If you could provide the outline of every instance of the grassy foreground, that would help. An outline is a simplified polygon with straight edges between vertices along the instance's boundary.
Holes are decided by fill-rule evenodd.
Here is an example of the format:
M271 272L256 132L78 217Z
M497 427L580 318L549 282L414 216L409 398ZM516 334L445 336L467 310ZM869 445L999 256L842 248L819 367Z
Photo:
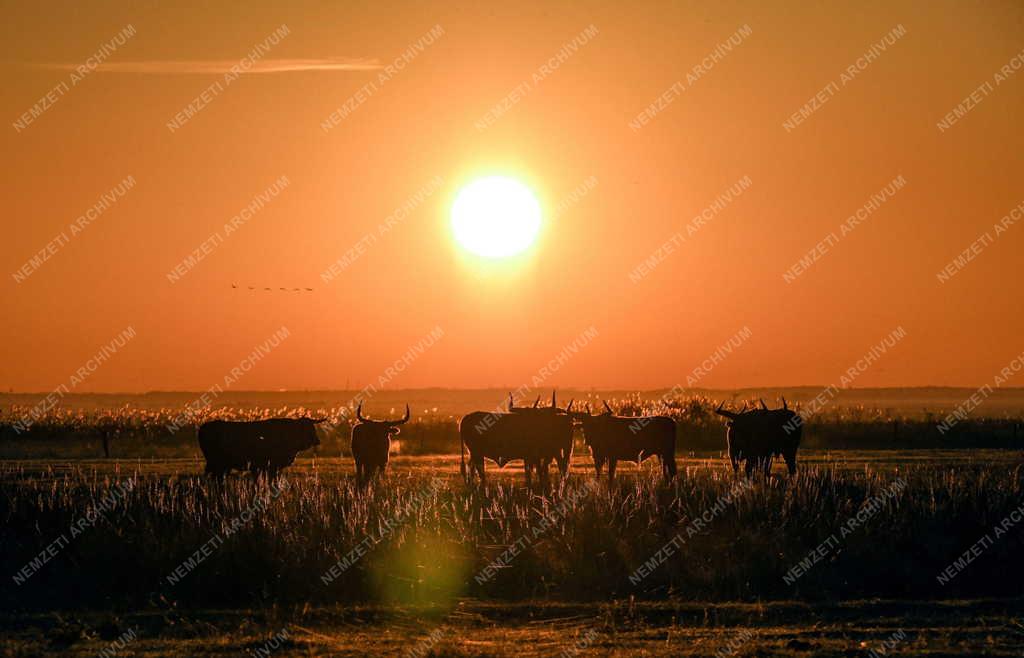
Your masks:
M107 463L61 467L35 462L5 462L0 468L0 567L7 584L0 595L3 610L103 609L121 610L323 604L432 605L446 610L463 597L510 601L533 599L604 601L611 599L719 601L836 600L871 597L910 599L1020 596L1023 572L1021 526L1009 520L1024 501L1024 478L1014 453L997 453L1002 458L953 464L869 462L850 468L811 459L797 477L752 484L736 479L719 460L684 462L680 477L667 486L648 468L626 472L611 488L595 479L581 459L565 483L545 498L524 490L520 473L506 472L482 490L462 484L452 458L409 459L394 466L388 479L362 492L336 462L303 462L274 484L237 476L220 485L198 475L198 463L177 466ZM985 535L993 541L945 582L937 578Z

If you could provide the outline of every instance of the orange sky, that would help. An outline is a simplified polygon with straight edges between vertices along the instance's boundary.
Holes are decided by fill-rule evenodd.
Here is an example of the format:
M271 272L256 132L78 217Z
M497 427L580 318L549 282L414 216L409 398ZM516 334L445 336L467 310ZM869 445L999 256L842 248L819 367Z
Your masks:
M1023 201L1024 9L1019 3L787 3L652 3L602 7L517 3L502 8L475 3L350 9L341 3L300 2L281 8L129 7L45 3L4 10L0 39L4 220L0 387L42 392L60 386L128 326L136 335L79 382L74 392L208 388L284 326L289 335L233 384L248 389L363 387L377 381L435 328L444 335L386 378L389 388L520 386L576 341L577 349L543 377L544 385L654 388L685 384L696 368L744 328L750 336L698 379L708 387L832 384L897 327L906 336L855 379L854 386L982 385L1024 350L1019 278L1024 226L992 227ZM447 213L458 187L481 174L512 174L535 190L545 214L540 240L524 255L495 265L467 256L452 242ZM900 174L906 184L846 234L839 226ZM285 30L253 66L295 70L223 75L282 26ZM128 176L129 188L74 236L69 226ZM224 225L283 176L287 184L227 236ZM694 232L691 220L745 177L750 184ZM686 237L647 275L631 281L630 273L678 233ZM977 257L943 283L937 274L980 237ZM172 283L168 274L213 235L208 255ZM834 233L821 258L789 281L782 275ZM168 124L210 86L205 106L173 131ZM359 256L329 281L321 275L356 247ZM900 25L906 31L868 61L861 58ZM23 116L55 87L55 100L28 122ZM818 93L820 106L797 123L792 117ZM411 206L388 231L379 228L403 203ZM961 116L942 130L937 124L961 104ZM53 254L23 269L49 243ZM92 55L99 68L74 73ZM745 30L727 53L718 45Z

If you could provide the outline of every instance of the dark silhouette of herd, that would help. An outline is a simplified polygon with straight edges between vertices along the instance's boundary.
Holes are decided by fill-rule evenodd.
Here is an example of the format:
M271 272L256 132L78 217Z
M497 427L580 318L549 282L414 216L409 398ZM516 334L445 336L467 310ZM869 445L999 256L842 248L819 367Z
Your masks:
M484 459L490 459L502 467L514 460L523 460L527 485L531 485L532 476L536 474L541 487L546 489L550 463L556 462L562 474L567 473L571 457L573 420L572 402L564 409L558 407L553 393L551 407L538 407L539 399L531 408L516 408L510 395L508 412L472 412L463 417L459 425L461 448L460 473L468 480L477 476L482 484L485 480ZM466 458L467 450L469 454L469 470L467 473Z
M595 415L587 404L586 411L573 411L573 401L561 409L553 391L550 406L541 406L539 397L531 407L516 407L510 393L507 412L470 412L460 420L460 471L467 482L486 480L485 460L490 460L502 468L512 461L523 460L527 487L532 487L534 477L542 490L548 490L550 465L555 463L562 478L568 473L572 457L574 428L579 426L593 457L597 477L607 464L609 482L613 481L618 461L641 463L651 457L658 457L664 478L669 481L678 473L675 458L677 429L675 421L667 416L617 416L603 400L604 412ZM320 444L314 425L327 419L299 418L242 422L208 421L199 428L198 441L206 461L206 473L220 478L234 468L272 477L294 462L297 453ZM728 419L726 440L729 458L734 472L744 463L747 478L756 472L768 478L774 456L782 456L791 475L796 473L796 458L802 432L802 420L783 399L781 408L769 409L762 399L760 408L732 412L719 405L715 412ZM400 420L373 420L363 416L361 402L356 411L357 423L352 427L351 444L358 486L365 486L377 475L382 475L388 466L392 438L410 418L409 406Z

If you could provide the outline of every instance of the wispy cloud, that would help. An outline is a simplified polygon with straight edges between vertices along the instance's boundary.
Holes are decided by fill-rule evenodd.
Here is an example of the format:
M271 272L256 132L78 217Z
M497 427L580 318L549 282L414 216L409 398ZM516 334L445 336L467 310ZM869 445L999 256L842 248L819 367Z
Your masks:
M215 75L231 72L233 67L238 67L238 60L149 60L147 61L131 61L105 62L95 68L95 72L104 73L152 74L161 75ZM249 74L319 71L364 71L380 69L384 67L375 59L332 57L328 58L298 59L262 59L251 63L250 67L237 72ZM71 63L42 63L34 66L52 70L74 71L80 65Z

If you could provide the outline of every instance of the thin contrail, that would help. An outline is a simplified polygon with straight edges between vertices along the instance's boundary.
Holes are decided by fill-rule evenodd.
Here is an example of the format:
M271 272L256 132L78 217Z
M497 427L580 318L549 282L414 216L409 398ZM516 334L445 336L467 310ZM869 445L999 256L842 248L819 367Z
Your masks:
M231 72L233 67L238 67L238 60L152 60L148 61L132 61L104 62L95 68L95 72L114 73L169 75L213 75ZM249 67L238 72L242 74L328 71L365 71L384 68L377 59L341 57L301 59L265 59L252 62ZM40 69L75 71L81 64L75 63L56 62L29 64Z

